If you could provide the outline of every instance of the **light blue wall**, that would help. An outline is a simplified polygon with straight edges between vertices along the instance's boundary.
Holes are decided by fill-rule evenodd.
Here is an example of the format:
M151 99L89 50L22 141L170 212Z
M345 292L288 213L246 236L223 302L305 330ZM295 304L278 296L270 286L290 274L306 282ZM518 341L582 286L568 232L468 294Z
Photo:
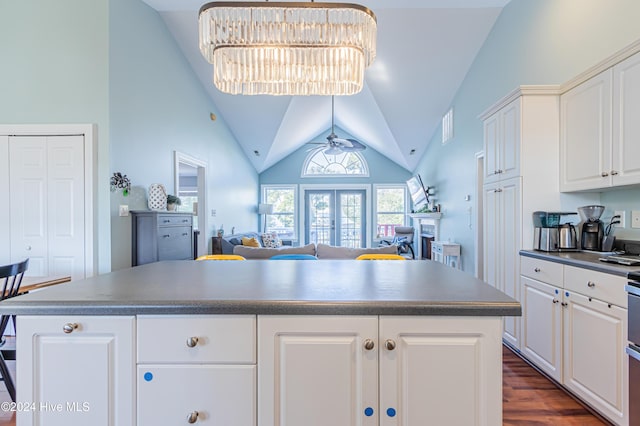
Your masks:
M318 145L305 145L260 174L260 184L325 184L338 183L343 184L404 183L411 177L411 173L371 148L368 148L360 152L368 164L370 177L366 178L301 178L302 168L310 149L314 149ZM342 138L355 138L337 126L335 132ZM330 131L326 132L312 139L314 141L325 140ZM367 145L366 141L360 141Z
M153 183L162 183L169 193L174 193L174 150L207 162L208 211L216 210L216 218L209 217L209 229L204 230L202 237L211 238L214 227L222 225L229 230L234 226L239 230L255 230L257 226L258 175L222 120L210 121L211 111L220 117L220 112L208 97L158 13L139 0L110 0L110 95L111 171L127 174L135 187L132 196L124 197L119 193L111 194L112 246L113 270L130 266L130 217L118 217L119 204L128 204L131 209L146 209L145 190Z
M94 0L90 1L70 0L42 1L28 0L13 1L0 0L0 103L0 124L95 123L98 129L97 164L98 182L108 182L109 169L108 50L109 43L108 26L108 0ZM97 191L98 271L102 273L110 270L111 262L109 200L109 185L99 185Z
M422 160L416 170L431 185L435 185L438 191L438 202L442 204L445 219L441 223L442 237L462 243L464 270L473 273L475 267L474 224L471 219L475 214L475 200L464 201L465 195L475 194L475 179L476 161L474 155L483 149L483 130L478 115L499 99L518 86L525 84L561 84L640 38L638 19L640 15L640 3L636 0L512 0L505 8L496 22L486 42L482 47L452 103L454 110L454 140L444 146L439 143L440 128L436 131ZM628 210L640 208L640 190L618 191L602 194L601 201L606 207L621 206ZM640 238L640 233L627 229L625 233L617 233L619 237ZM605 216L611 216L608 208Z

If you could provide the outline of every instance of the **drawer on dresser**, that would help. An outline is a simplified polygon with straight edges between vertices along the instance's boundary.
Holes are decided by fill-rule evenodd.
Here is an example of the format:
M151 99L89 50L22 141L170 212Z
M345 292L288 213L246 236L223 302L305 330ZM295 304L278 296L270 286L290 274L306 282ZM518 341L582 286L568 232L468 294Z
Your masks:
M521 256L521 267L520 271L521 275L559 287L563 287L563 264L552 262L529 257Z
M192 256L192 228L190 227L175 226L175 227L158 228L158 255L160 260L175 260L190 259Z
M180 215L167 214L165 215L158 215L158 227L169 226L192 226L192 216Z
M236 364L256 364L256 317L252 315L156 315L148 316L144 315L137 318L138 363L213 363Z
M564 275L564 285L565 289L579 293L588 297L596 298L602 301L626 308L627 306L627 294L624 289L625 285L627 281L625 277L600 272L587 269L569 266L565 266Z

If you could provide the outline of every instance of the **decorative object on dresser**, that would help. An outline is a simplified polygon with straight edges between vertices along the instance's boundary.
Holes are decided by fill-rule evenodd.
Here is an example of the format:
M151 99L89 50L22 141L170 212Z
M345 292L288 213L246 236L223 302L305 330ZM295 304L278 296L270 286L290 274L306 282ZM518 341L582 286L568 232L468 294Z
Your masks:
M193 213L150 211L131 211L132 221L132 266L165 260L185 260L194 258L193 229Z
M156 211L165 211L167 204L167 193L164 185L155 183L150 185L149 189L148 200L148 209Z
M181 199L178 197L174 195L168 194L166 200L167 211L173 211L177 210L177 206L181 205Z

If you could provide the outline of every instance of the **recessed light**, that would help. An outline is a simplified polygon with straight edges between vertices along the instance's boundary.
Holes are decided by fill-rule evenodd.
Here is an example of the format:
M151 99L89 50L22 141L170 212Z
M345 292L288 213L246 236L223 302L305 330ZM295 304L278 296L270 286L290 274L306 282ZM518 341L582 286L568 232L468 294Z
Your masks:
M217 117L214 113L210 113L210 117L211 121L216 121Z
M255 156L260 156L260 152L258 150L254 150L253 152Z
M416 151L416 149L411 149L409 154L412 155L414 155Z

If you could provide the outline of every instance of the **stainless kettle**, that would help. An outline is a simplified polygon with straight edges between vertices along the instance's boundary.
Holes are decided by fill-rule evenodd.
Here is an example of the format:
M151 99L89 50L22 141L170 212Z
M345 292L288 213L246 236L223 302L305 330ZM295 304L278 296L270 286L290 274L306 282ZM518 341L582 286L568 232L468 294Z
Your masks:
M559 250L568 249L577 249L577 240L575 226L569 223L566 223L559 226L558 247Z

